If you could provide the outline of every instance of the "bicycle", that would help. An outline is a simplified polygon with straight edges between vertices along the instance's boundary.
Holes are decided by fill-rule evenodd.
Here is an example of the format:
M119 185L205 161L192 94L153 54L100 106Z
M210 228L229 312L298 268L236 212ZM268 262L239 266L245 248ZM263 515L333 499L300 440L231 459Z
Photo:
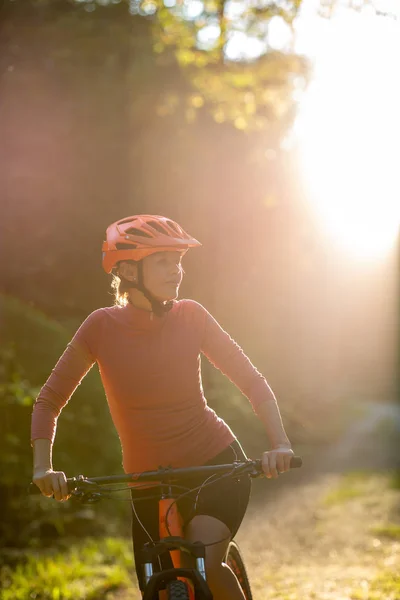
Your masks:
M252 478L263 476L261 461L248 459L245 461L236 461L230 464L182 468L159 467L156 471L109 476L87 478L82 475L67 479L68 487L72 497L84 503L93 503L108 497L110 493L123 490L131 490L130 485L123 488L108 488L104 486L144 482L142 483L156 482L157 486L149 488L150 493L159 488L157 495L159 502L159 541L146 543L141 551L141 562L144 574L145 588L143 592L142 600L158 600L160 591L166 590L168 600L214 600L206 580L205 557L206 545L200 542L189 542L183 538L182 525L177 507L177 499L206 485L210 485L225 477L238 477L246 474ZM252 600L252 594L243 558L236 542L232 540L229 545L224 562L232 569L238 579L246 600ZM201 485L174 496L172 488L183 489L175 483L194 475L207 478L217 477ZM153 565L164 552L170 552L173 568L154 572ZM182 552L189 554L195 560L196 568L182 567ZM301 458L296 456L291 459L290 468L300 467L302 463ZM39 494L40 490L31 482L29 489L30 493Z

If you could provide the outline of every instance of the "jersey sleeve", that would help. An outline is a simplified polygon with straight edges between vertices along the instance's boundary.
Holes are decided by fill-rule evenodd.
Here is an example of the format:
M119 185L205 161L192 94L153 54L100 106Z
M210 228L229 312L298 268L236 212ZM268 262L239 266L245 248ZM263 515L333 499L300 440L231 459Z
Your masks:
M38 439L48 439L54 441L58 417L77 387L96 361L97 348L101 331L102 313L101 309L91 314L81 325L57 363L48 379L41 389L36 400L33 408L31 424L31 441Z
M276 402L274 394L263 375L259 372L246 355L241 348L219 324L204 307L197 303L197 311L202 321L202 328L201 351L215 367L228 377L249 400L255 412L257 412L257 407L266 402Z

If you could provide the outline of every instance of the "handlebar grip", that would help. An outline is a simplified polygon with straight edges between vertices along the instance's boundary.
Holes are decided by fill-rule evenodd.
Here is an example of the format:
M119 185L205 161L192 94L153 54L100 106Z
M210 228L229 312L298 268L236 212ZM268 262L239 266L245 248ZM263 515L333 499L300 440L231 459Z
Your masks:
M290 468L300 468L302 465L302 458L299 456L292 456L291 459L290 464ZM261 459L258 459L255 461L256 469L258 473L259 474L255 476L262 476L263 474L262 463Z
M28 495L39 495L42 493L38 486L35 483L31 482L28 486L28 487L27 491ZM71 492L74 488L76 484L77 480L77 478L73 477L74 478L67 479L67 484L69 492Z

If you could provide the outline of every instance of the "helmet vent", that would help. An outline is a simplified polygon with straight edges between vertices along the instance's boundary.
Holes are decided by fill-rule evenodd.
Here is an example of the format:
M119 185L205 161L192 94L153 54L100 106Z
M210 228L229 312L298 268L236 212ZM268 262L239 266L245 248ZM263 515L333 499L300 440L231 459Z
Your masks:
M179 236L181 235L181 231L180 231L175 223L169 220L166 221L170 228L171 227Z
M167 233L165 229L158 223L155 221L148 221L148 225L155 229L160 233L167 235Z
M117 250L130 250L135 249L137 248L137 244L133 243L128 244L122 243L116 243L115 246Z
M130 227L132 228L127 229L125 233L128 234L145 237L147 238L151 238L152 236L148 234L148 233L133 227Z

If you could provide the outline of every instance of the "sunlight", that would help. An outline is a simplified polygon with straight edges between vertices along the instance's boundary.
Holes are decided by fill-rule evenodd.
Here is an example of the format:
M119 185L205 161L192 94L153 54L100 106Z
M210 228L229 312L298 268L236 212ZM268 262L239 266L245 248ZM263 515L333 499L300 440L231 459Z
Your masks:
M210 22L197 32L197 47L202 50L212 50L218 43L221 33L221 29L218 21Z
M314 54L315 60L313 81L305 96L294 130L299 150L301 165L309 195L329 234L350 256L368 259L379 259L386 255L394 245L400 226L400 189L398 171L398 160L400 145L400 87L398 77L398 57L400 53L400 28L397 20L373 15L372 13L342 13L335 19L323 22L315 18L299 20L297 50ZM319 30L313 38L316 26Z
M282 17L276 16L272 17L268 25L268 44L270 49L278 51L285 51L289 49L291 45L292 41L292 32L289 26Z
M235 61L249 61L256 60L266 52L267 46L266 41L263 41L255 37L239 31L232 31L230 35L225 47L225 55L228 60Z
M204 3L200 0L190 0L185 2L184 3L182 13L183 18L187 20L193 20L198 18L203 13L204 9Z

